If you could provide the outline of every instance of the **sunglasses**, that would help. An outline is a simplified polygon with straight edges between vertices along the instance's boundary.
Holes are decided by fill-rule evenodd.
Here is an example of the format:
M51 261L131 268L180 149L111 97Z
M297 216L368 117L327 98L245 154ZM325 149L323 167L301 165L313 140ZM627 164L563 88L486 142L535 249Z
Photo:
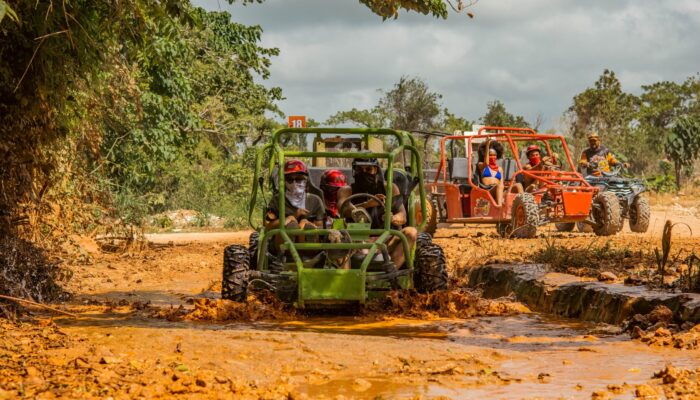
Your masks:
M356 169L360 172L372 174L376 174L377 172L377 170L375 166L367 165L361 165L356 167Z
M302 176L297 176L295 177L286 177L285 180L288 183L300 182L304 182L308 179L306 177Z

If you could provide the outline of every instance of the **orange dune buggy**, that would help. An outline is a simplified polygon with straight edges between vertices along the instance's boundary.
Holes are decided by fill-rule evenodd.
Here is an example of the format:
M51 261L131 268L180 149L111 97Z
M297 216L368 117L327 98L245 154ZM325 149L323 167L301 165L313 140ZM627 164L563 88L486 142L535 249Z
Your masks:
M427 232L433 234L438 223L495 224L499 233L504 237L534 238L538 227L550 223L557 223L560 227L581 222L591 225L598 236L613 235L620 230L620 206L615 196L590 185L576 170L564 138L560 135L540 134L529 128L481 127L476 133L460 136L444 136L440 142L441 161L425 188L429 192L431 209L427 214ZM503 186L503 204L497 204L490 187L481 183L481 174L477 167L479 160L478 149L487 139L502 144L504 154L498 160ZM556 165L539 170L525 169L521 159L527 161L524 150L530 145L537 145L542 155L558 160ZM528 192L519 188L525 188L526 181ZM556 152L564 154L560 158Z

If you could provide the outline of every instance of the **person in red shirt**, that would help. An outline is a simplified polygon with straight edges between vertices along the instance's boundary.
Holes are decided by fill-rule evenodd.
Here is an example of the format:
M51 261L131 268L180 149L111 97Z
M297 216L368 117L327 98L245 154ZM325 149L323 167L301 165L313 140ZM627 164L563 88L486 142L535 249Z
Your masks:
M559 167L559 161L556 153L553 153L551 157L547 156L542 157L540 148L536 145L529 145L526 150L526 155L528 159L528 163L523 167L527 171L539 171L555 169ZM529 176L525 176L524 180L526 191L531 192L537 190L538 186L537 180Z
M341 170L331 169L324 172L321 178L320 187L323 192L325 206L326 208L326 214L329 219L339 218L338 209L338 190L347 185L347 179Z

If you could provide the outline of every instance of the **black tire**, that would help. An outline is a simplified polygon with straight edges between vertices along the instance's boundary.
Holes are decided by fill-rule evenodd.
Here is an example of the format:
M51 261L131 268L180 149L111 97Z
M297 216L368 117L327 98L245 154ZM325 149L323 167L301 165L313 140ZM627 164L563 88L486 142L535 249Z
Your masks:
M511 223L498 222L496 225L496 228L499 235L503 238L508 238L511 232L512 228L512 227Z
M259 240L259 231L255 231L250 234L249 240L248 250L249 258L249 264L250 270L257 270L257 256L258 256L257 252Z
M559 223L555 223L555 226L558 232L572 232L576 226L576 222L561 222Z
M601 192L594 198L594 202L597 206L597 210L593 212L596 224L593 228L594 233L598 236L608 236L613 235L621 230L623 220L621 216L621 209L619 201L615 194L611 192Z
M416 256L414 262L414 285L416 290L420 293L429 293L441 290L446 290L448 287L448 282L447 265L444 253L441 247L434 243L429 243L419 246L416 250Z
M511 211L512 215L512 223L511 221L512 231L511 236L518 238L535 238L537 233L537 228L539 224L539 208L534 196L529 193L520 193L514 198Z
M424 232L434 235L437 229L439 209L436 202L431 199L426 199L426 217L425 215L426 223Z
M419 248L424 245L432 243L432 237L429 233L425 232L419 232L417 236L417 248Z
M648 229L650 222L650 206L647 198L642 196L637 196L633 202L629 210L629 227L632 232L641 233L645 233Z
M589 224L587 224L583 222L577 222L576 225L578 231L584 233L592 233L593 231L593 227Z
M247 248L242 245L229 245L224 250L222 288L221 295L222 299L232 300L239 302L245 302L247 295L248 276L249 270L249 253Z

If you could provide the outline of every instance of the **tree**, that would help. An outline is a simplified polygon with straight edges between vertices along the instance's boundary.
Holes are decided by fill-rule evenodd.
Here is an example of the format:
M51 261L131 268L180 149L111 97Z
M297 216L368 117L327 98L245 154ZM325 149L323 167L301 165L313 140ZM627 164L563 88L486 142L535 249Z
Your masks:
M440 124L440 130L448 133L452 133L456 131L470 131L473 125L473 121L470 121L462 117L459 117L451 113L446 107L443 111L443 118Z
M643 92L640 97L640 103L638 115L639 129L643 130L648 145L654 150L658 152L662 151L667 138L675 121L680 117L687 114L693 102L693 94L692 89L695 83L695 78L690 78L682 84L669 81L664 81L642 86Z
M335 126L349 123L353 125L368 128L379 128L387 125L385 117L377 107L370 110L360 110L356 108L346 111L340 111L328 118L325 124L331 126Z
M591 132L597 132L603 140L615 144L621 144L630 131L632 122L636 113L639 101L635 96L622 91L621 85L614 72L606 69L595 83L593 88L589 88L574 97L572 106L566 111L571 117L571 131L575 139L584 139Z
M384 20L391 18L398 18L399 11L400 9L418 12L426 15L430 15L441 18L447 18L448 14L448 5L456 12L460 13L477 3L479 0L469 0L465 2L462 0L456 0L456 5L450 0L360 0L360 2L366 6L373 12L378 15L382 16ZM473 18L472 12L466 12L467 17Z
M403 75L389 92L382 92L383 96L379 101L377 108L380 115L386 116L390 127L394 129L411 130L426 130L433 129L438 125L441 112L439 101L443 95L431 91L427 85L421 78L409 78Z
M599 134L603 143L623 158L631 161L633 169L641 170L648 165L648 160L643 156L648 153L644 140L640 140L640 132L632 129L640 100L636 96L624 92L614 72L606 69L595 83L593 88L588 88L573 98L573 103L566 112L566 116L570 122L569 130L573 136L575 148L585 148L585 141L588 134L595 132ZM619 153L623 148L627 154Z
M675 173L677 191L680 191L682 174L683 168L690 175L693 169L693 164L700 156L700 118L681 117L676 120L670 134L667 138L664 147L667 156L673 161Z
M350 123L356 126L371 128L389 127L393 129L408 130L431 130L437 128L441 122L441 108L439 101L443 96L431 91L425 82L419 78L409 78L404 76L400 78L391 90L386 91L379 90L382 96L374 108L366 110L361 110L354 108L350 110L337 112L326 121L326 125L334 125Z
M494 100L487 104L487 111L485 115L481 117L480 122L484 125L488 126L511 127L529 127L528 123L523 116L515 116L509 113L502 102L498 100Z

